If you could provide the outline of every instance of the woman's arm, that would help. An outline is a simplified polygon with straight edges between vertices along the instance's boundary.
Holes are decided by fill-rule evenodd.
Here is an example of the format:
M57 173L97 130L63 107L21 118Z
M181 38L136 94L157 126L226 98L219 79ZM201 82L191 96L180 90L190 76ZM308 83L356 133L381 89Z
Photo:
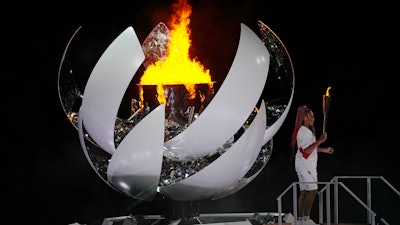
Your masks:
M318 140L317 140L312 144L303 150L305 154L311 154L314 149L317 149L317 153L318 152L323 148L318 147L327 139L327 133L323 133Z
M318 147L317 151L320 152L331 154L333 154L334 150L332 147Z

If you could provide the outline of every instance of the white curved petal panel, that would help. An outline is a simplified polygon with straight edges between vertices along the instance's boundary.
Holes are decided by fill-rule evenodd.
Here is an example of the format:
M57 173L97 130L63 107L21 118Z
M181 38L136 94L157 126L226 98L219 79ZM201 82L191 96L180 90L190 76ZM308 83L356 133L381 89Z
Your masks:
M267 79L270 59L270 54L264 45L255 33L245 25L241 23L241 29L240 40L237 52L231 68L222 85L210 103L197 119L185 130L180 134L165 143L165 147L170 151L187 159L201 157L205 156L221 146L235 134L247 119L257 103L261 95Z
M294 91L292 91L290 99L288 104L281 116L279 117L277 121L276 121L269 127L265 130L264 139L264 144L265 144L270 140L271 140L278 130L279 130L286 118L291 106L294 93ZM294 81L293 83L293 90L294 88Z
M91 160L89 156L88 149L88 148L85 143L86 140L85 137L82 119L81 115L79 118L78 116L78 131L80 143L83 151L87 160L96 173L103 181L107 183L107 181L103 178L99 172L95 167L95 166ZM80 114L82 108L82 106L79 111ZM119 189L114 188L117 190Z
M266 164L264 164L257 172L250 177L246 178L243 178L238 182L227 189L221 190L212 197L212 200L216 200L224 198L240 190L248 184L257 177L260 172L262 171Z
M266 164L263 164L262 168L261 168L254 174L250 177L246 178L243 178L238 182L226 189L224 189L220 190L220 192L215 194L212 199L213 200L215 200L223 198L235 193L240 190L248 184L257 177L260 172L262 171ZM262 105L260 111L264 110L262 113L265 113L265 107L264 101L262 101Z
M83 151L87 160L90 164L90 165L99 177L109 186L115 190L121 193L123 193L122 191L115 187L110 184L100 173L97 169L90 157L88 151L89 147L87 146L86 145L86 140L85 135L83 131L84 131L82 119L82 117L78 117L78 122L77 126L78 130L79 138L81 145ZM81 110L82 109L80 109L79 114Z
M90 76L85 88L80 114L83 119L84 126L88 133L96 143L109 153L113 154L115 150L114 139L114 130L116 118L121 101L128 86L145 57L138 39L132 27L128 27L113 41L103 54L96 64Z
M157 188L159 184L163 153L165 118L165 109L164 105L160 105L155 109L131 130L118 147L112 157L108 166L107 172L108 180L120 190L129 195L138 199L147 200L151 200L156 193Z
M183 180L165 187L160 188L160 193L169 197L175 200L197 200L211 197L215 194L235 186L246 174L254 163L258 155L263 144L262 144L266 121L266 110L263 102L259 112L249 127L245 131L238 141L235 142L233 146L212 163L197 173Z

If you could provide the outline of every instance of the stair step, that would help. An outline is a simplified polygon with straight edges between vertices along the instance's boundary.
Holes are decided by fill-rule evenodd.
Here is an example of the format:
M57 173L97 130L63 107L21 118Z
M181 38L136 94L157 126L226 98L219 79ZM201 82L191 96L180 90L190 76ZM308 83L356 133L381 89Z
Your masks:
M331 223L331 225L370 225L367 223ZM327 225L327 223L323 223L322 225Z
M331 225L370 225L367 223L331 223ZM323 223L322 225L327 225L327 223Z
M370 225L367 223L331 223L331 225ZM286 223L282 222L282 225L292 225L292 223ZM279 223L271 223L273 224L268 224L271 225L279 225ZM320 225L327 225L327 223L323 223Z

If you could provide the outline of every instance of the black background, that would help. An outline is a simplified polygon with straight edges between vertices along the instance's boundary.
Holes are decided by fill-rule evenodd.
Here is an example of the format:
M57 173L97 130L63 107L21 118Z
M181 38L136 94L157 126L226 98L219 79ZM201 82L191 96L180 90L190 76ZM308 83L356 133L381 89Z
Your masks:
M331 156L320 155L319 168L319 181L328 181L335 176L357 175L362 176L382 176L396 188L400 189L398 150L399 122L398 109L398 43L396 15L394 6L384 2L355 4L336 2L301 3L256 1L189 1L193 7L191 22L193 45L193 52L216 77L225 76L233 59L241 22L254 29L258 19L268 25L283 41L292 59L295 73L295 92L292 107L286 120L274 138L274 151L268 164L255 180L237 193L220 200L199 202L200 213L245 212L277 212L276 198L297 178L290 163L289 143L297 106L305 104L314 109L318 134L322 129L322 97L327 87L331 86L332 103L329 113L327 145L334 146L335 154ZM8 13L1 15L2 37L2 116L7 128L3 130L3 193L2 204L6 209L3 219L14 224L67 224L75 222L97 224L104 218L130 214L159 214L167 211L169 201L158 195L154 202L138 204L112 189L101 180L90 167L80 147L77 132L67 119L58 98L57 77L62 55L69 39L77 28L100 31L101 37L95 35L92 45L82 49L88 62L95 62L106 42L112 40L127 26L133 26L141 42L158 22L169 20L171 1L152 1L92 3L67 2L48 4L33 3L13 4L4 9ZM400 197L386 190L383 198L377 198L374 204L389 210L398 208ZM400 218L392 212L392 218Z

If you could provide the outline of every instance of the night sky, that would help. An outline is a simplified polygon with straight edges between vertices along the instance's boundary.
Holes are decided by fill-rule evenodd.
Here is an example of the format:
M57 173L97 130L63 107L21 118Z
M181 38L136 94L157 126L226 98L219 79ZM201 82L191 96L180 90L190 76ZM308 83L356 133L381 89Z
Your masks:
M226 1L196 0L190 2L194 9L191 21L193 52L218 80L228 72L236 50L241 22L252 28L257 28L257 20L261 20L272 29L285 45L291 57L295 73L295 91L293 103L286 120L274 138L274 147L271 159L257 178L239 192L220 200L199 201L200 213L251 212L277 212L277 197L293 182L297 180L290 158L289 144L297 106L306 104L315 111L317 134L322 131L322 96L330 85L332 98L327 128L328 139L324 144L334 147L335 155L320 155L319 166L319 181L328 181L335 176L382 176L400 191L398 155L398 141L400 120L397 112L398 92L398 19L393 6L385 2L356 4L325 2L314 3L304 2L292 4L288 1L266 2L260 0L246 1ZM7 208L3 218L15 224L67 224L75 222L100 225L103 218L133 214L164 214L169 201L158 195L153 202L138 203L112 189L99 178L89 165L80 146L78 133L66 117L58 97L57 78L62 55L69 39L78 27L82 26L83 33L94 41L87 46L82 46L82 57L88 65L95 62L109 42L128 26L133 26L141 42L160 21L167 21L171 12L170 5L173 1L153 1L113 2L95 4L68 2L57 4L40 4L10 5L10 14L1 16L2 34L3 71L2 78L3 120L6 124L3 152L3 193L2 204ZM382 197L377 197L377 207L399 207L400 197L385 189ZM392 220L400 215L393 215Z

